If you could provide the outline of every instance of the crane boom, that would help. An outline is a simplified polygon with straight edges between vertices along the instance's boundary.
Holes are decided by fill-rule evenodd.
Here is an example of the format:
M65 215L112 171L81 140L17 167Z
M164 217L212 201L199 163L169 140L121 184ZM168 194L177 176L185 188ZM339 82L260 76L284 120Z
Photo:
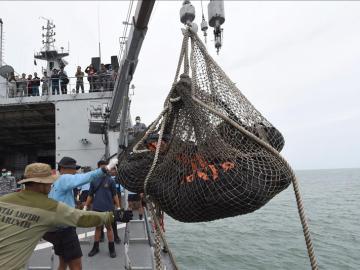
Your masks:
M113 97L110 103L109 128L115 127L116 126L119 114L121 113L120 132L121 135L121 125L125 125L128 108L128 89L137 65L139 55L147 30L147 28L155 2L155 0L140 0L138 2L126 46L124 54L120 62L120 69L115 84Z

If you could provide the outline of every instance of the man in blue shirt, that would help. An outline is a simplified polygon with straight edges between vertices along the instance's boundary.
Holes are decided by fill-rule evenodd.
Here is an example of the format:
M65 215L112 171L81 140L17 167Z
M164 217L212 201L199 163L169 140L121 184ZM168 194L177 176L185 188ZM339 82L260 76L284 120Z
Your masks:
M92 210L100 212L113 211L115 203L117 209L120 209L120 204L119 199L117 193L116 186L115 182L110 175L106 175L98 178L94 181L90 183L89 195L85 204L84 209L88 209L87 208L92 201ZM115 248L114 243L114 235L112 227L109 223L106 227L107 231L108 242L109 250L110 257L115 258L116 256ZM102 227L96 227L95 234L95 239L93 247L87 256L91 257L95 255L99 252L99 244ZM102 160L98 162L98 168L103 168L109 164L106 161Z
M114 168L119 161L116 159L112 159L107 166L84 174L76 174L81 166L76 164L76 160L70 157L63 157L58 164L58 168L60 176L53 184L48 197L66 204L74 208L75 204L73 192L73 189L95 180L99 177L104 176ZM81 270L82 266L81 261L82 253L79 240L76 231L76 227L62 227L47 233L42 237L54 245L55 254L59 256L59 265L58 270L66 270L67 266L69 266L70 270Z

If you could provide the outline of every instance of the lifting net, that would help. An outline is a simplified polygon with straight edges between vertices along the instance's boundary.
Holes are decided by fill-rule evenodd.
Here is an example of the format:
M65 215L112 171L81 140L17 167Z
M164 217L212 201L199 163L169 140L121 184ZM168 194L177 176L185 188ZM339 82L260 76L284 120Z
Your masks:
M265 205L270 199L289 186L293 176L293 172L285 160L278 154L284 146L284 139L280 132L266 119L254 107L214 61L196 34L186 29L174 83L166 100L164 110L143 135L139 135L119 158L119 180L128 190L139 193L143 192L164 211L174 219L185 222L201 222L250 213ZM190 60L188 54L189 38L191 42ZM179 77L181 68L184 72Z

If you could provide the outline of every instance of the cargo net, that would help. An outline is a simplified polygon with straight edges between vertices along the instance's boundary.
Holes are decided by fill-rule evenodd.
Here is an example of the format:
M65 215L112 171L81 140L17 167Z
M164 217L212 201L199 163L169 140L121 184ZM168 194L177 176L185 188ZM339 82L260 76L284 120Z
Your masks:
M184 222L201 222L250 213L265 205L270 199L289 186L293 177L293 172L285 160L278 154L284 146L284 139L281 133L266 119L255 108L225 74L208 53L197 35L187 30L184 34L184 38L174 83L165 102L164 110L145 133L139 135L120 157L119 168L119 180L128 190L138 193L144 193L165 212L175 219ZM189 38L191 42L190 60L188 49Z

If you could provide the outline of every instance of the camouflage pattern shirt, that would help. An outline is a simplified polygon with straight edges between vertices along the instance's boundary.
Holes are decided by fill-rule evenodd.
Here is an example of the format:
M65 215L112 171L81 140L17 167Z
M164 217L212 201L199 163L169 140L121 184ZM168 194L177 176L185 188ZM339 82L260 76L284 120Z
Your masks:
M93 227L105 224L111 224L113 220L113 214L110 212L98 212L78 210L70 207L62 203L49 199L45 194L24 190L23 191L9 194L0 197L0 270L15 270L24 269L38 242L47 231L59 225L83 227Z

